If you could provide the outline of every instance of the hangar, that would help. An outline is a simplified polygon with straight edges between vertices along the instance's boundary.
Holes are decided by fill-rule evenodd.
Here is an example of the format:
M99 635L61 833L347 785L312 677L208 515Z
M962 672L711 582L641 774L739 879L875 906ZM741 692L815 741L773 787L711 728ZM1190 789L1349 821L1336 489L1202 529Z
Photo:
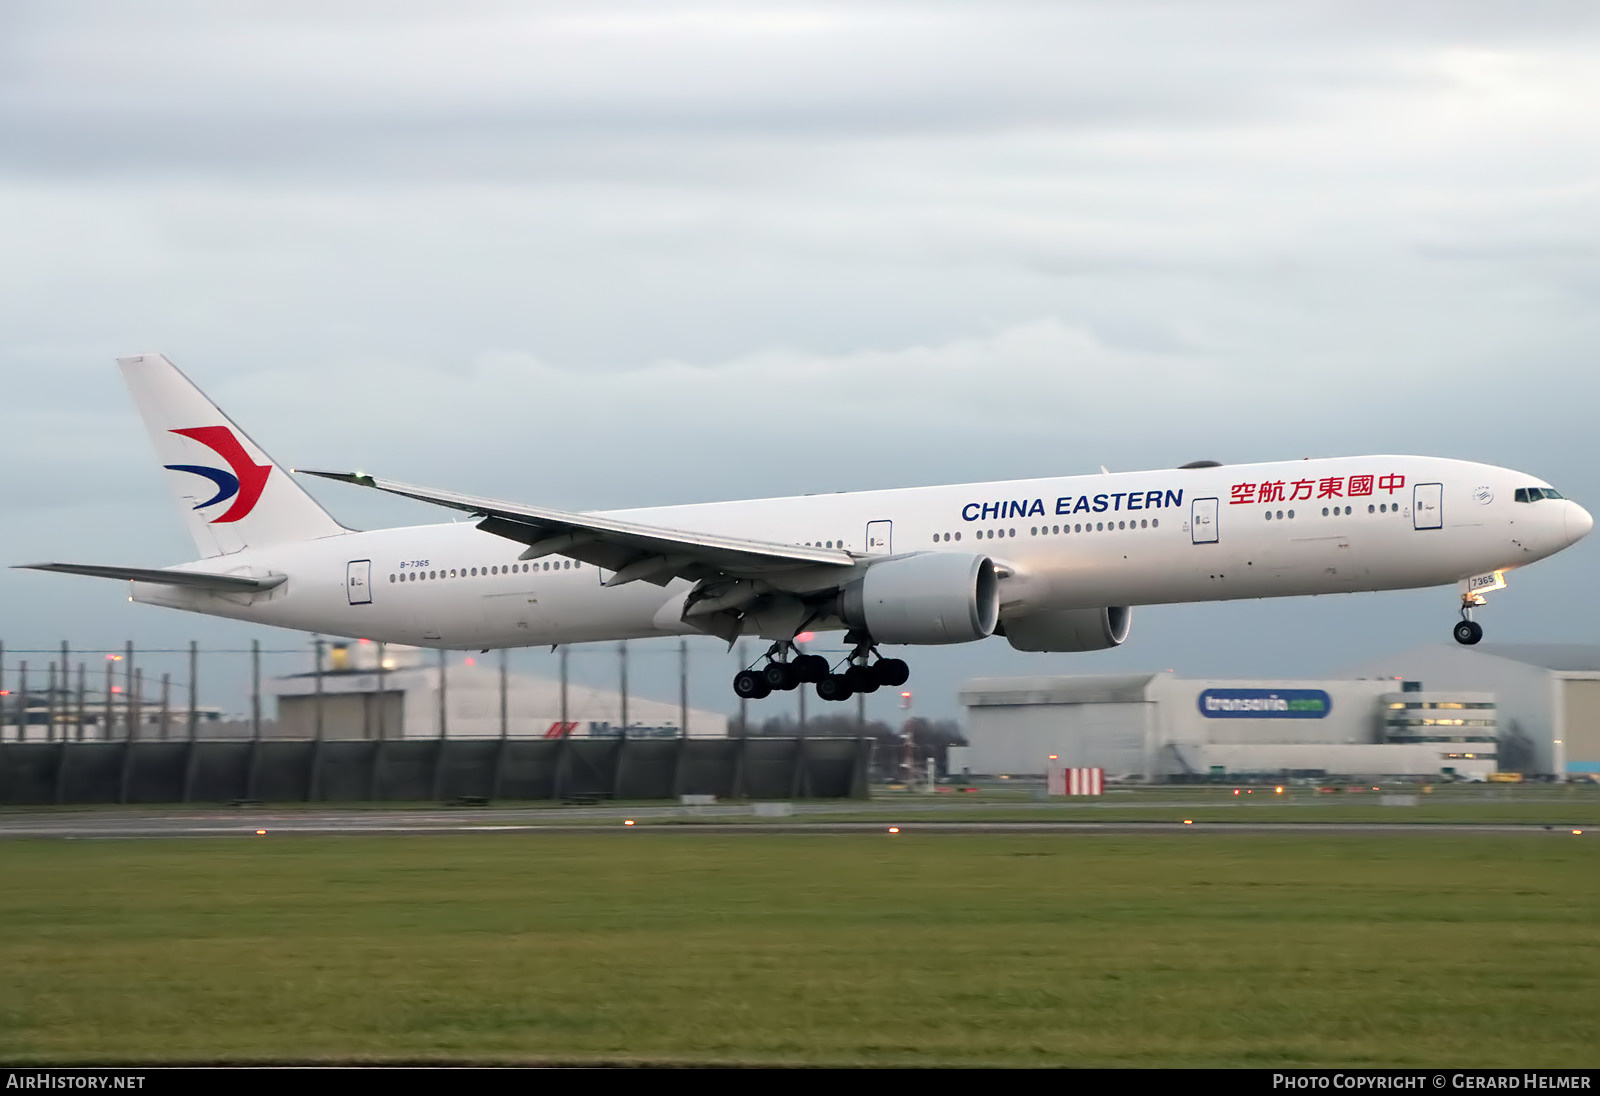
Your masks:
M1533 644L1429 645L1352 667L1351 674L1421 679L1436 687L1487 690L1496 698L1501 725L1504 769L1578 779L1600 779L1600 644Z
M959 698L967 711L968 750L962 762L972 775L1042 776L1053 754L1061 765L1103 768L1110 777L1155 782L1255 776L1272 778L1395 777L1481 780L1496 769L1498 731L1494 694L1480 690L1424 691L1420 680L1371 679L1297 680L1184 679L1169 673L976 679L967 683Z
M500 671L469 656L435 662L416 648L387 644L380 656L377 644L334 647L327 669L277 678L271 686L277 701L276 737L314 738L320 709L324 737L333 739L480 738L619 738L666 738L726 738L727 718L722 714L581 685Z

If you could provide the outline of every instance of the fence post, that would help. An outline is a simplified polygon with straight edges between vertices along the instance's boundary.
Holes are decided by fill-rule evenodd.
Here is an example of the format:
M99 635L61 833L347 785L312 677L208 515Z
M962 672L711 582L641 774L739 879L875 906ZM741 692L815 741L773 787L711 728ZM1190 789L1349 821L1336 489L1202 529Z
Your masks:
M259 754L261 745L259 639L251 639L251 670L252 674L251 697L251 724L252 736L247 768L245 799L257 799Z
M569 648L564 645L559 648L560 690L560 719L564 727L568 720L568 714Z
M84 741L86 718L86 664L80 660L78 668L76 726L75 737L76 741Z
M191 741L197 739L198 721L197 701L198 689L198 646L197 641L191 640L189 644L189 677L188 736Z
M374 801L378 800L386 727L386 675L385 664L386 642L380 641L377 645L377 679L378 685L376 701L377 707L377 740L371 755L371 766L369 772L369 799Z
M17 742L27 741L27 661L22 659L19 663L18 678L18 694L15 708L17 715Z
M500 651L499 666L500 736L491 780L490 795L491 801L498 799L502 784L502 777L508 745L509 726L508 711L508 664L509 650L503 647Z
M618 646L620 673L620 721L625 737L628 727L628 676L627 641L620 641Z
M180 801L186 803L192 800L195 775L198 764L198 647L197 641L190 640L188 652L188 686L187 741L183 782Z
M438 655L439 682L438 687L438 720L439 726L435 753L433 787L433 798L437 801L443 798L444 773L448 731L447 698L447 652L440 648Z
M56 703L57 677L56 664L53 660L47 667L46 690L46 742L54 742L56 729Z
M133 734L133 722L132 713L133 695L132 690L134 671L134 643L130 640L125 643L124 666L124 713L127 718L128 728L127 737L131 738Z
M114 720L114 668L115 656L107 655L105 663L104 704L101 739L109 742L112 738L112 731Z
M60 718L60 738L54 784L54 799L57 804L65 803L65 785L69 736L66 733L66 726L70 717L71 703L70 678L70 668L63 660L60 675L60 685L61 701L59 706ZM64 656L67 650L67 644L63 641L62 647Z
M139 672L135 671L130 675L127 700L128 732L124 742L120 777L118 803L127 804L138 731L137 695L139 686Z
M323 697L324 657L324 641L319 637L314 640L315 697L314 704L314 741L312 750L311 769L308 784L308 801L317 801L321 799L321 776L323 745L325 736Z
M739 703L739 733L741 737L747 736L747 700L741 696ZM736 657L740 672L747 666L745 646L743 641L738 641Z

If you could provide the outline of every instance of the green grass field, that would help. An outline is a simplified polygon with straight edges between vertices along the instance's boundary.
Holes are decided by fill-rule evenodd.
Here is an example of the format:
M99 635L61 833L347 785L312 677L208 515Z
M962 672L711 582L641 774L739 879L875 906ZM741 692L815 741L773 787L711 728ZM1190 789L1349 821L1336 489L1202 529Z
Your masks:
M0 842L0 1059L10 1064L133 1061L484 1061L1155 1066L1595 1066L1600 965L1600 835L1375 836L721 835L620 831L614 834L513 834L439 837Z

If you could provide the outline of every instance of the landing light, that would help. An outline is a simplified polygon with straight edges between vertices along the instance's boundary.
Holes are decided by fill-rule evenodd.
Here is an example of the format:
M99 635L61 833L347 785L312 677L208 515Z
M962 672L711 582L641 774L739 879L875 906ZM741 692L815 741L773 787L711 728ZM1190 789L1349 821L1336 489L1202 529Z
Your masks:
M266 829L259 829L255 831L257 835L266 835Z
M1280 786L1275 788L1275 794L1283 794L1284 789Z
M624 826L634 826L636 821L629 819L624 821Z
M1186 819L1182 821L1184 825L1192 825L1193 823L1191 819Z
M893 834L898 834L900 831L898 827L888 827L888 833Z
M1584 832L1580 829L1575 829L1571 831L1573 835L1580 835Z

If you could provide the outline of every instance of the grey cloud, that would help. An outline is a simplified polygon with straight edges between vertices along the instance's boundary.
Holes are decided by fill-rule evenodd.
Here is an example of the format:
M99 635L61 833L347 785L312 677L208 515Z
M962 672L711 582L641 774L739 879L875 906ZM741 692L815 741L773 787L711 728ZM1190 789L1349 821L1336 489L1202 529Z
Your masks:
M189 550L109 359L142 349L167 351L282 461L373 469L426 482L581 509L997 478L1360 451L1433 451L1525 468L1585 501L1600 501L1600 474L1584 449L1596 382L1597 38L1593 4L817 4L789 5L300 3L123 5L64 2L0 6L0 378L0 465L12 471L0 520L0 563L52 556L143 564L178 560ZM981 669L1174 665L1191 672L1307 672L1352 661L1339 647L1440 632L1450 607L1432 593L1141 612L1132 648L1083 661L1022 659L1000 647L919 658L948 680ZM126 607L114 587L0 571L1 640L138 629L175 640L237 627ZM1570 599L1598 549L1587 544L1526 573L1493 606L1496 626L1559 639L1582 627ZM361 526L437 520L433 511L346 488L313 486L337 515Z

